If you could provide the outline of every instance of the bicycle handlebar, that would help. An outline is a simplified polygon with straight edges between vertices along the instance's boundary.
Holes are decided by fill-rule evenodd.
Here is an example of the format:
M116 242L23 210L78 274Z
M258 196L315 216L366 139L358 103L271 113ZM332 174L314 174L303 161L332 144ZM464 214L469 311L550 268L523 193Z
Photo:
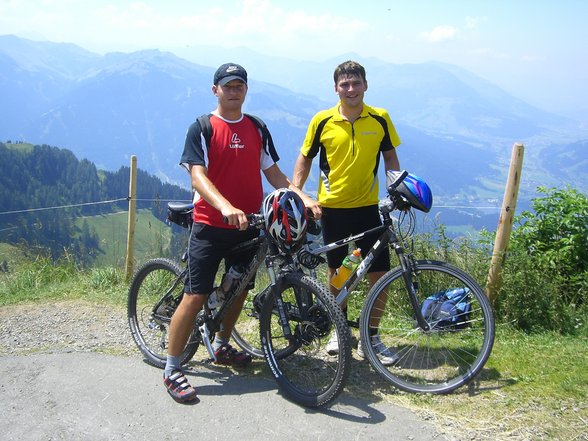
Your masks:
M395 210L405 211L410 210L411 207L407 200L403 197L397 189L403 181L409 174L407 170L401 170L392 183L387 186L388 197L380 200L378 205L381 213L386 215Z
M167 219L172 222L184 227L188 227L191 223L191 212L194 207L193 203L168 202L168 208L169 212ZM249 228L263 229L264 225L264 215L257 213L246 215L249 224ZM402 170L393 182L387 186L388 192L392 196L400 184L408 175L408 171ZM308 233L314 235L320 234L321 230L320 224L313 218L309 215L308 222ZM379 204L380 208L389 213L396 208L402 209L395 204L390 205L390 203L383 200ZM228 224L228 219L223 216L223 222ZM311 210L307 209L310 215Z
M256 213L252 213L254 214L248 214L246 215L248 223L249 223L248 229L254 229L252 228L262 229L264 225L264 217L262 214ZM223 223L228 223L228 218L225 216L223 216Z
M255 214L251 214L247 215L247 217L249 224L249 228L255 228L260 229L264 227L264 217L262 214L256 213Z

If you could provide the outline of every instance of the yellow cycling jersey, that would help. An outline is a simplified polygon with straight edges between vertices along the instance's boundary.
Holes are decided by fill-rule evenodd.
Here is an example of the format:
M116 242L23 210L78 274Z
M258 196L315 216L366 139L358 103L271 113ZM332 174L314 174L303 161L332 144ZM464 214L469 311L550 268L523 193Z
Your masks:
M352 123L341 116L339 112L339 103L335 107L317 113L310 122L301 151L305 157L312 158L319 154L320 177L317 198L322 206L333 208L353 208L376 204L379 202L377 174L381 153L397 147L401 143L394 126L386 110L365 105L359 118Z

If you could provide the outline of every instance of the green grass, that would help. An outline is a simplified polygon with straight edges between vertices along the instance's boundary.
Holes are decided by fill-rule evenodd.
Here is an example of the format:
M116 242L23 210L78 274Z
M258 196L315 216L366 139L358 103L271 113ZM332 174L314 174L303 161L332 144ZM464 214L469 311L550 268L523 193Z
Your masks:
M522 398L530 401L538 397L549 394L552 398L559 400L572 399L585 401L588 397L588 367L584 364L588 358L588 338L563 336L553 333L545 333L530 336L521 332L502 328L497 339L497 350L501 355L494 364L496 370L511 381L513 389L517 391Z
M37 257L34 261L21 264L17 269L12 269L8 273L0 272L0 307L13 304L37 302L41 303L54 300L89 300L93 302L117 304L122 305L126 304L126 292L128 288L123 271L114 267L100 267L84 270L79 269L72 261L64 260L58 263L54 263L48 258Z
M16 247L12 245L5 243L0 243L0 264L5 261L10 269L11 268L15 267L25 262L26 258L20 250Z
M586 338L564 337L554 334L527 335L509 328L501 327L497 331L496 341L491 357L480 376L468 387L446 396L430 396L404 395L401 401L421 412L433 411L436 421L447 426L447 435L457 432L472 439L555 440L586 440L588 436L588 372L586 366L588 342ZM458 430L461 424L466 426L465 430ZM442 418L448 419L444 424Z
M425 420L432 422L448 440L588 440L588 378L586 364L588 342L586 338L564 337L554 334L527 335L502 325L497 331L496 340L491 356L481 373L469 384L447 395L424 395L401 392L378 377L366 362L354 362L350 379L346 388L349 394L362 397L370 401L382 401L409 408Z
M125 211L116 213L83 218L78 220L78 228L85 221L95 229L100 239L100 247L103 253L99 253L95 262L95 266L121 266L125 264L126 256L128 221L128 213ZM170 227L153 216L149 209L137 210L134 241L134 262L142 262L150 258L162 256L166 254L171 235Z

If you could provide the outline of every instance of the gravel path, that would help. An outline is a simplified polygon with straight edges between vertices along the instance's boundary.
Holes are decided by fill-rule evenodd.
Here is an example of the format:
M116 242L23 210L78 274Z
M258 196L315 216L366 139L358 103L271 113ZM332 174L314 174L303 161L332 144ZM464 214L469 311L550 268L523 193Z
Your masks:
M130 335L124 309L76 301L0 307L0 439L16 439L39 440L70 439L94 441L127 440L191 440L198 436L223 441L269 439L338 441L342 439L433 441L447 440L431 423L407 409L387 403L376 396L360 397L350 391L343 393L330 407L314 410L298 406L281 397L271 377L259 372L264 366L262 359L253 363L259 367L240 372L200 362L192 363L187 372L199 392L200 401L195 406L182 406L167 397L161 383L161 371L145 364ZM16 372L27 372L24 384L22 375L12 375ZM171 420L164 416L174 414L175 418ZM30 424L32 415L36 424Z
M138 354L128 328L125 309L76 301L64 301L47 304L31 304L0 307L0 355L26 354L35 352L74 351L105 351L118 354Z

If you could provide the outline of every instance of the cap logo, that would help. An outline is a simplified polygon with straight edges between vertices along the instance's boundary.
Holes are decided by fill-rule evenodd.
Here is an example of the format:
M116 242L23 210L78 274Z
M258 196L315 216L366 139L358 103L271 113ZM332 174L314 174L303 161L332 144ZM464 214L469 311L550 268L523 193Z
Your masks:
M234 72L239 70L240 69L236 66L229 66L226 70L227 74L228 73Z

